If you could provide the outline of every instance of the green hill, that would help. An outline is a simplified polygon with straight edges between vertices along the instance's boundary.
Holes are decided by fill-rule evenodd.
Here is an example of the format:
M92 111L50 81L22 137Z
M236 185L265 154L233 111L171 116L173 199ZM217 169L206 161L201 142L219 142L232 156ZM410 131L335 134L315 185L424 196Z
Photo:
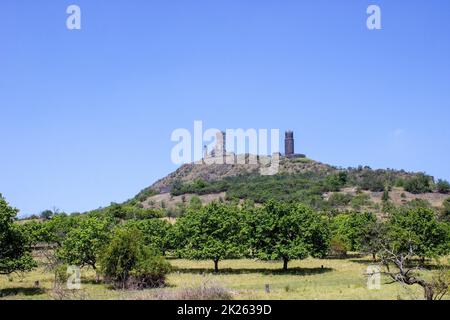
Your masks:
M383 213L383 207L388 199L393 205L404 205L414 201L421 201L423 205L427 205L431 207L440 207L445 199L449 197L445 191L438 193L434 178L423 173L413 173L402 170L386 169L371 169L370 167L340 168L305 158L286 158L281 158L279 174L271 176L264 176L259 173L260 165L222 165L186 164L142 191L126 203L144 208L156 208L170 211L181 211L193 197L198 197L204 203L215 201L250 201L258 204L273 199L289 202L303 202L318 210L368 210L379 213ZM177 216L177 212L173 212L168 214Z

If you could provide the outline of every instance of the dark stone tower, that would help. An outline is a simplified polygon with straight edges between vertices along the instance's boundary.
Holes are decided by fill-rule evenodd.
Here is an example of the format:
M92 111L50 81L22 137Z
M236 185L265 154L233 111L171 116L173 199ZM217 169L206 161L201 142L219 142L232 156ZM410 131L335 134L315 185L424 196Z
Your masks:
M293 157L294 155L294 136L293 131L288 130L288 131L285 132L285 156L288 157Z

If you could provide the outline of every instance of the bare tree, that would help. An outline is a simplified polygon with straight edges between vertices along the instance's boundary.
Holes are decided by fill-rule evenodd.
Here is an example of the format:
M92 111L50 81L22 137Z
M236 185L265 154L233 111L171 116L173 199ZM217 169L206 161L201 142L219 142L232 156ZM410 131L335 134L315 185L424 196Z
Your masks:
M449 289L450 283L449 268L439 264L439 272L429 281L428 281L421 277L419 271L424 270L418 264L414 264L412 258L415 256L413 247L411 245L408 252L396 252L394 249L384 246L380 254L381 263L384 267L386 271L381 273L388 276L392 280L387 284L395 283L399 283L407 285L418 285L422 287L424 291L424 297L428 300L441 300L447 293Z

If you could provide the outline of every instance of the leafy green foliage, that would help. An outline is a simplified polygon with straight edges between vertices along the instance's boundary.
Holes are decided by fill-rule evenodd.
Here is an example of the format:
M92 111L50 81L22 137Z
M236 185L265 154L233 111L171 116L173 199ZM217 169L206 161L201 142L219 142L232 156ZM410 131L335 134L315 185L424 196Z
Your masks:
M356 210L360 210L361 208L366 207L372 204L369 194L361 192L352 198L351 203L352 208Z
M328 205L329 203L330 207L336 208L337 207L341 207L349 205L353 198L353 196L349 194L337 192L332 194L331 194L328 200Z
M450 191L450 183L448 181L439 179L437 183L436 184L436 188L438 192L444 194L448 194Z
M170 264L157 254L149 247L144 244L143 236L139 229L135 228L125 228L117 227L110 242L101 255L101 269L107 281L111 283L117 288L143 289L149 287L158 287L164 284L166 275L171 269Z
M246 232L251 252L256 256L262 259L273 260L283 260L285 270L289 260L296 259L303 259L309 256L322 257L326 255L329 245L330 232L324 218L311 209L303 205L287 205L273 201L269 201L264 207L255 209L254 211L247 214Z
M152 248L156 252L163 255L171 248L172 239L171 238L172 232L171 234L172 225L165 220L157 219L148 219L139 221L131 220L127 222L124 226L126 228L138 229L142 234L144 246L145 245Z
M414 194L418 194L430 192L432 191L431 186L431 179L430 177L425 175L426 174L418 174L418 175L406 181L404 188L407 191Z
M108 215L120 220L127 220L131 219L140 220L147 219L158 218L163 216L163 211L151 208L143 208L133 205L112 203L110 206L104 209L104 212Z
M350 185L357 186L363 190L367 190L375 192L379 192L383 191L386 185L392 185L393 181L393 173L386 170L372 170L368 167L362 168L355 169L350 170L348 180Z
M135 206L139 203L141 203L148 199L150 197L158 194L159 193L150 187L145 189L144 189L137 194L133 199L128 200L125 204L131 206Z
M330 244L329 255L341 258L346 256L349 249L346 239L345 241L341 236L337 235L335 235L330 239Z
M448 254L450 249L450 231L448 225L438 221L436 214L432 209L422 208L402 208L397 210L390 216L388 224L388 232L389 240L396 249L400 252L408 252L412 247L415 253L424 258Z
M0 193L0 274L10 274L14 272L21 272L28 271L35 267L36 265L32 258L29 238L24 234L24 230L14 223L18 210L9 206Z
M228 177L222 180L213 182L197 181L191 184L179 184L177 188L172 189L172 195L179 195L187 193L191 193L199 195L222 192L227 191L227 200L240 199L246 199L251 200L257 203L264 203L272 199L289 203L298 202L302 202L316 208L322 208L324 204L322 197L323 193L328 191L330 187L327 183L325 175L310 172L305 174L264 176L258 175L245 175L232 177Z
M443 203L442 211L441 216L445 221L450 221L450 198L447 198Z
M191 210L200 210L202 207L202 203L201 199L197 196L195 195L191 198L190 202L189 207Z
M390 200L389 190L384 190L383 192L382 199L380 199L384 202L386 202Z
M242 239L241 235L242 225L242 216L239 210L235 207L230 206L213 202L199 210L192 210L178 220L174 227L174 236L178 245L178 253L183 257L190 259L209 259L214 261L215 272L218 272L218 262L223 259L238 257L242 251Z
M57 254L63 261L70 265L89 266L96 270L98 257L104 247L108 242L110 238L110 231L112 227L112 222L110 219L94 217L93 215L81 220L77 226L69 231L62 244L62 247L58 249Z
M60 215L56 215L49 220L35 227L33 237L36 242L43 242L51 245L55 245L60 248L62 244L70 230L76 227L78 221L80 217Z
M375 215L371 213L361 213L355 212L348 214L340 214L333 218L331 226L331 229L334 237L341 239L346 245L348 249L353 251L357 251L361 250L364 244L364 236L372 225L374 223L376 223L377 219Z
M430 202L428 200L424 199L420 199L416 198L406 203L405 207L410 208L431 208L432 206Z
M374 260L376 259L376 255L383 249L383 246L386 242L386 223L382 221L374 219L369 219L368 223L363 227L363 231L359 236L359 252L367 254L371 254Z
M325 178L324 184L325 190L323 191L332 192L336 192L340 191L341 187L345 186L347 182L348 176L347 178L347 173L343 171L330 175Z
M51 210L45 210L43 211L39 214L39 215L41 219L47 220L51 219L54 215L54 212Z

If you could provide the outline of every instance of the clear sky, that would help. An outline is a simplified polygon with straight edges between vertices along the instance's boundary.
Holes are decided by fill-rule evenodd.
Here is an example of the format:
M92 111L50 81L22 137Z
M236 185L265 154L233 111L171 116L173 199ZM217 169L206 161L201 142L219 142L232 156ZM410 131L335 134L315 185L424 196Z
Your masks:
M175 143L170 140L171 131L178 128L192 129L194 120L203 120L205 127L224 128L265 128L294 129L296 137L296 150L316 160L344 167L362 164L377 168L393 168L427 172L437 178L450 179L450 2L446 0L371 0L291 0L70 0L1 0L0 7L0 192L26 216L55 206L68 212L88 210L125 200L177 168L170 160L170 152ZM382 14L382 30L369 31L366 26L366 10L369 4L379 4ZM82 29L70 31L66 27L66 8L71 4L79 4L82 14Z

